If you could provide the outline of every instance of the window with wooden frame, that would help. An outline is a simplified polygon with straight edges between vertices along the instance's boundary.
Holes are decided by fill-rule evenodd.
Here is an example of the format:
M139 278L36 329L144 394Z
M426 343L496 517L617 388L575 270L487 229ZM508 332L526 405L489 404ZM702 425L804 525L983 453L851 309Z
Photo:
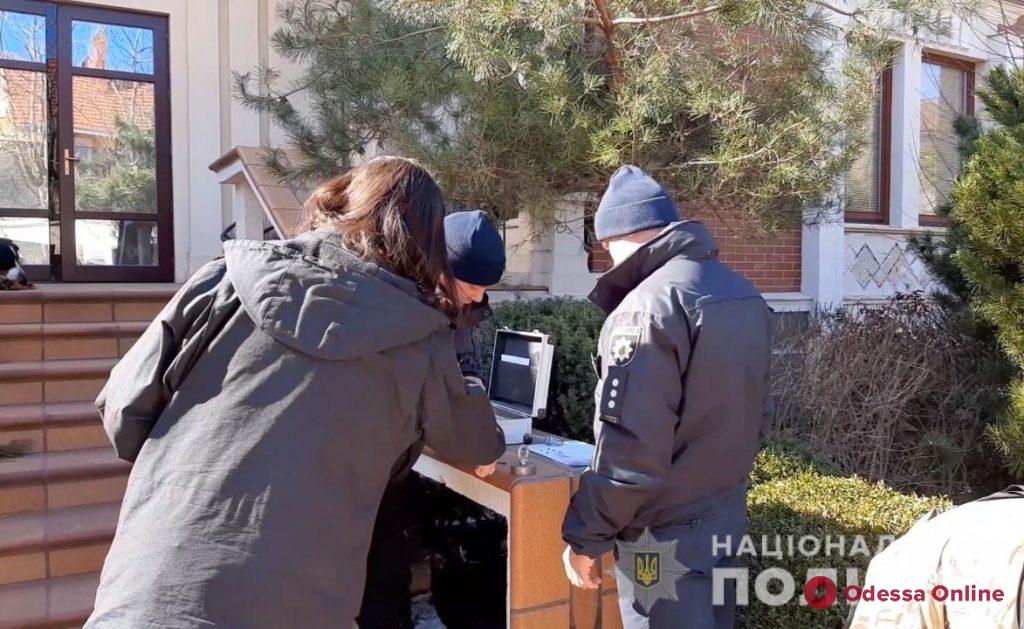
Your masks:
M935 54L927 53L923 56L920 107L919 169L920 180L919 207L919 222L923 225L943 225L947 221L938 211L949 203L954 183L964 165L960 149L961 139L956 130L956 123L961 117L974 115L975 63Z
M31 276L41 276L50 269L50 224L49 139L50 131L47 99L50 79L47 73L47 22L45 12L35 5L23 2L0 4L0 238L9 238L19 247L22 263Z
M885 223L889 220L892 122L892 69L887 67L879 78L876 98L869 114L866 145L847 173L844 198L845 220L849 222Z
M0 0L0 235L18 243L29 277L35 281L173 281L173 260L168 23L166 16L39 0Z
M603 273L612 268L614 264L609 252L601 242L597 240L594 230L594 217L597 207L595 203L589 202L584 205L584 247L587 254L587 268L590 273Z

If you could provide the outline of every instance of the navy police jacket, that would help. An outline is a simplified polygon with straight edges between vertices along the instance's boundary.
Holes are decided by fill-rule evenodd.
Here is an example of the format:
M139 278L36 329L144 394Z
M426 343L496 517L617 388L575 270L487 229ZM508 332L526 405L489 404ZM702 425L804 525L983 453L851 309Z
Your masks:
M623 531L681 524L699 516L718 495L742 499L759 442L769 398L770 310L754 286L717 259L717 246L707 229L699 222L685 221L672 224L601 278L589 298L609 314L599 338L600 379L596 392L596 454L591 467L583 474L564 521L563 536L576 552L595 557L611 549Z

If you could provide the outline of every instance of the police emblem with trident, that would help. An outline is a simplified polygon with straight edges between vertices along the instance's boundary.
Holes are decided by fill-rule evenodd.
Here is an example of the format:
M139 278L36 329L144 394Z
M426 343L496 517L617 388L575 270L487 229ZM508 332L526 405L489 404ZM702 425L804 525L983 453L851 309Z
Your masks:
M619 587L619 598L636 600L645 612L649 612L651 608L658 599L678 600L675 583L690 570L676 558L678 540L659 542L649 529L645 529L636 542L617 541L618 550L615 570Z

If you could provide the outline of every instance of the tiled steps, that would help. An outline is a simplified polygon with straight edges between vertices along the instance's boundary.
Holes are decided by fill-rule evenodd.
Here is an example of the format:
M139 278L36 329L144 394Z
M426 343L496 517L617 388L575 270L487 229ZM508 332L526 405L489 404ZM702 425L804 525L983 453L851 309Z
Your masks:
M27 603L8 608L3 604L3 600L14 600L12 593L24 593L26 583L36 588L45 586L47 579L59 580L82 576L93 582L101 569L116 528L119 504L114 502L41 512L31 512L0 517L0 627L13 622L6 610L12 611ZM76 617L88 615L92 601L92 597L70 604L66 610ZM43 615L30 624L38 625L50 622Z
M94 400L108 377L111 369L117 362L118 358L110 358L15 362L0 364L0 399L6 404L89 401Z
M0 292L0 453L20 453L12 458L0 458L0 627L79 627L91 610L98 574L115 530L118 510L131 466L115 458L92 403L112 369L176 290L174 285L107 285L41 285L37 291Z
M0 447L23 453L50 451L64 451L85 448L106 447L109 442L99 420L99 415L91 400L86 401L40 404L0 405Z
M95 592L95 583L115 531L118 511L130 467L113 456L110 447L93 449L29 454L0 464L0 496L8 496L10 505L0 500L0 527L0 626L60 626L84 620L91 609L92 595L81 594L86 582ZM4 601L18 601L24 598L24 602L9 607ZM26 605L33 606L34 612L24 611ZM38 607L46 601L51 607L45 607Z
M117 512L127 479L128 465L113 460L108 448L96 450L28 455L29 463L13 467L0 465L0 511L0 534L0 627L56 627L79 626L90 613L100 570L116 527Z
M0 488L37 485L50 482L71 480L84 477L97 478L126 474L130 465L115 457L112 449L108 447L74 450L63 452L47 452L26 454L4 462L0 467Z
M112 502L53 510L44 514L40 512L30 512L0 516L0 557L105 542L109 542L112 538L116 527L120 503Z
M0 431L7 429L21 429L50 426L60 426L95 423L98 419L98 413L91 402L69 402L65 403L6 405L0 406Z
M61 627L80 627L91 612L99 578L98 572L79 575L24 582L0 588L0 629L51 629Z
M24 323L0 324L0 363L27 361L118 357L124 353L145 329L148 321L128 322L101 321L97 322L63 323Z
M109 375L110 369L118 362L118 357L106 358L34 361L16 362L11 362L0 364L0 382L21 382L61 380L85 380L105 377Z

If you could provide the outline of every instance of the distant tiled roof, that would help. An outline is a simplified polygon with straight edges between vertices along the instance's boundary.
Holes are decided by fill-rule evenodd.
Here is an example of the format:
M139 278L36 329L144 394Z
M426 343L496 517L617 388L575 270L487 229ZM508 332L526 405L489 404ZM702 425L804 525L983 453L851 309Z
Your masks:
M301 219L301 208L310 191L306 188L284 184L277 175L268 169L266 165L270 151L265 148L246 146L237 146L210 165L210 170L219 173L236 162L240 163L248 180L254 185L254 190L262 205L269 213L272 222L283 238L295 236ZM290 149L278 149L279 157L286 164L297 159L298 153Z
M1018 36L1024 36L1024 14L1023 16L1018 17L1015 23L1009 25L1005 24L1001 24L998 29L998 33L1011 33Z
M73 79L73 105L75 133L112 133L115 129L115 120L131 123L143 131L152 130L154 121L154 84L128 81L120 81L80 76Z
M116 120L132 123L144 131L152 130L154 118L154 89L153 84L78 76L73 78L73 108L76 134L107 135L114 133ZM23 128L32 125L45 124L46 83L44 75L39 72L8 69L0 69L0 94L5 102L0 102L0 118L4 124L13 124Z
M4 126L16 126L20 128L35 128L46 125L46 81L44 73L23 71L8 69L0 69L0 120Z

